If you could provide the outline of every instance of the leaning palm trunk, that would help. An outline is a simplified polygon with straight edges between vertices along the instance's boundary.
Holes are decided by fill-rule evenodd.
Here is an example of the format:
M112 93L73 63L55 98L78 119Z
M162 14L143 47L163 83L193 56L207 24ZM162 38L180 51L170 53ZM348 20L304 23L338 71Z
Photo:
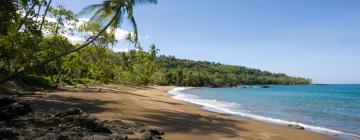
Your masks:
M105 32L110 25L116 20L118 15L119 15L119 12L116 12L116 13L112 18L110 22L97 34L94 36L87 39L84 44L77 48L75 48L66 52L64 52L57 56L55 56L49 59L35 65L25 69L18 72L15 72L6 77L0 81L0 85L1 85L10 80L12 80L20 76L25 75L37 68L41 67L55 60L57 60L62 57L74 52L78 51L86 47L98 38L101 34ZM121 8L117 9L120 10L120 9Z
M42 18L41 25L40 24L40 29L39 30L41 31L43 27L47 13L49 9L50 5L52 1L53 0L49 0L49 2L45 10L45 12Z

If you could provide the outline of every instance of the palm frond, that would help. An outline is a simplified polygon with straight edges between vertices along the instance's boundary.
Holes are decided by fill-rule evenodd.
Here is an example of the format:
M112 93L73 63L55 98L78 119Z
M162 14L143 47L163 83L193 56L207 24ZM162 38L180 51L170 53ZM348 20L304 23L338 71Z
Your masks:
M137 26L134 15L133 14L134 6L145 4L157 4L157 0L104 0L101 4L97 4L91 5L87 7L82 10L81 14L87 14L92 13L90 20L102 24L107 21L114 19L112 23L108 27L113 31L121 25L123 20L124 15L125 13L127 17L133 27L133 34L134 32L133 39L136 44L138 40L138 31Z
M156 4L159 2L156 0L128 0L131 4L132 2L132 5L136 6L146 4Z
M102 4L92 4L94 5L90 5L82 9L80 13L78 14L83 15L85 15L90 14L94 12L94 10L98 9L102 7Z

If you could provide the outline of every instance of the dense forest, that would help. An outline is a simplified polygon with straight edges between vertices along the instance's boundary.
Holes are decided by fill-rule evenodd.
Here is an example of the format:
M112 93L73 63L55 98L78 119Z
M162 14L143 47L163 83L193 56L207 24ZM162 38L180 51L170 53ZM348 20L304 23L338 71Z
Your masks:
M282 74L275 74L265 71L238 66L225 65L217 63L177 59L171 56L157 56L158 50L155 45L148 46L149 50L145 50L138 41L137 28L133 12L134 6L145 4L156 4L157 0L143 0L105 1L100 4L92 5L84 9L82 13L92 13L91 17L88 21L80 20L79 15L61 5L53 6L50 0L0 0L0 7L0 81L2 85L13 84L19 81L33 83L53 85L105 83L139 85L165 85L218 87L254 84L310 84L312 80L292 77ZM120 27L121 21L127 19L133 26L133 32L123 39L131 44L132 50L124 52L115 52L110 48L118 42L114 36L115 29ZM77 35L83 41L73 41L74 36L70 35Z
M280 84L288 85L291 84L310 84L311 80L310 79L291 77L284 74L279 74L273 73L266 71L262 71L257 69L253 69L241 66L226 65L218 63L203 61L195 61L191 60L177 59L172 56L160 56L155 59L154 63L157 67L158 71L154 73L153 77L156 77L152 80L157 84L162 85L172 85L191 86L196 87L200 86L205 87L230 87L240 85L257 85Z

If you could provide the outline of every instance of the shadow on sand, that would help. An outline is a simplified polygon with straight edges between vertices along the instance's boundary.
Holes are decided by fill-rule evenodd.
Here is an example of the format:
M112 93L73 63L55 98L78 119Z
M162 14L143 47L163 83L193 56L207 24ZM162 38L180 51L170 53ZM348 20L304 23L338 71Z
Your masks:
M113 101L107 101L95 99L85 99L74 97L67 97L56 95L50 95L46 97L41 97L29 100L28 101L36 111L43 112L52 112L58 110L65 110L71 108L80 108L84 111L88 112L89 113L99 113L107 111L112 111L111 109L102 107L103 105L111 103L115 103L121 105L121 103Z
M146 115L140 118L129 119L130 121L141 122L147 125L159 127L162 131L166 132L179 133L184 133L207 134L218 134L222 135L226 137L239 137L239 132L249 131L235 124L241 124L246 122L241 121L222 118L215 116L202 116L197 114L193 114L187 113L168 110L161 110L163 111L155 110L145 110Z

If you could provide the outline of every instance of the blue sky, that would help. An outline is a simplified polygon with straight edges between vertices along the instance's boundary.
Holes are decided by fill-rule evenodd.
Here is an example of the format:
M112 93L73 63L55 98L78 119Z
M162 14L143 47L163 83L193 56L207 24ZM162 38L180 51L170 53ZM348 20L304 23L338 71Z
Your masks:
M135 14L139 28L139 34L144 37L141 40L143 47L153 43L161 50L159 54L173 55L179 58L214 61L227 64L240 65L274 72L285 73L292 76L309 77L316 83L360 83L360 0L354 0L231 0L159 0L158 5L148 5L140 6L135 9ZM68 8L77 12L87 5L101 2L101 0L55 0L62 3ZM126 43L119 43L117 47L126 48ZM131 30L125 23L123 29Z

